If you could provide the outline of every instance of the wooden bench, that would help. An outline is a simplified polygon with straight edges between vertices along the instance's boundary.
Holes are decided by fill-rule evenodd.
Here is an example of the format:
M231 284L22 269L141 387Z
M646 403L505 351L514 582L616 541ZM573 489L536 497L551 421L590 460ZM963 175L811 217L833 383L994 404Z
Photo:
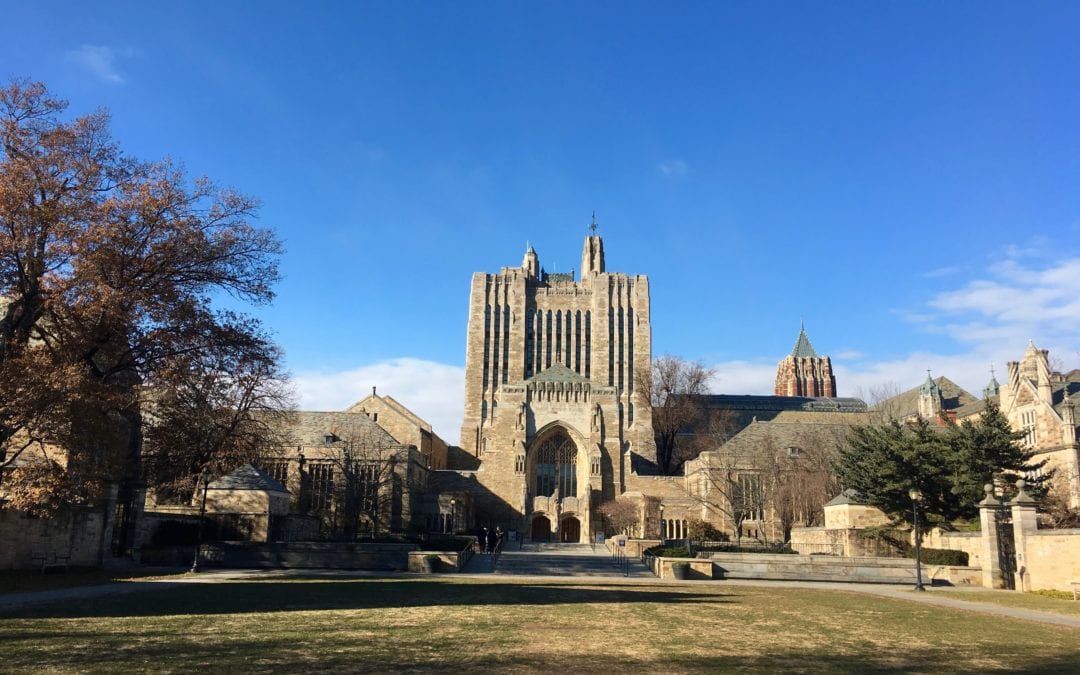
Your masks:
M70 554L62 554L54 552L32 552L31 557L32 564L35 568L40 567L43 574L48 570L62 570L67 571L69 566L70 558Z

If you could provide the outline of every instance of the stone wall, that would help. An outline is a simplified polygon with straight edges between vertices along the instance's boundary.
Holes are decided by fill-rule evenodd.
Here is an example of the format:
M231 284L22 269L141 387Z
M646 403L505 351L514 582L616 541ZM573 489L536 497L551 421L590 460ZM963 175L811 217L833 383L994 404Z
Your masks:
M826 554L840 556L896 557L896 551L885 541L862 536L863 528L841 528L814 527L810 528L792 528L790 542L792 549L802 554ZM902 538L906 536L906 532L898 532L897 537Z
M29 569L35 567L35 556L46 556L46 564L53 564L84 567L95 567L101 565L112 540L112 521L105 514L110 512L102 508L93 510L75 510L62 513L52 518L36 518L14 510L0 509L0 541L4 542L0 549L0 569Z
M934 528L927 534L922 543L922 547L962 551L968 553L968 566L979 567L982 563L982 544L980 532L949 532Z
M1025 538L1022 583L1017 585L1018 589L1029 590L1052 589L1066 591L1072 591L1072 582L1080 582L1080 530L1044 530L1029 534Z

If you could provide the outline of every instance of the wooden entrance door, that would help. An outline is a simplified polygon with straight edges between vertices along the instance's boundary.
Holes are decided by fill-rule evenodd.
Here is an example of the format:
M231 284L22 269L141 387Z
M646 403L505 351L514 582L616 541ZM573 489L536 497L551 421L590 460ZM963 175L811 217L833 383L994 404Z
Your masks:
M575 517L567 517L562 520L560 524L560 541L564 543L578 543L580 540L580 523Z
M550 541L551 531L551 522L546 516L538 516L533 520L531 538L533 542L546 542Z

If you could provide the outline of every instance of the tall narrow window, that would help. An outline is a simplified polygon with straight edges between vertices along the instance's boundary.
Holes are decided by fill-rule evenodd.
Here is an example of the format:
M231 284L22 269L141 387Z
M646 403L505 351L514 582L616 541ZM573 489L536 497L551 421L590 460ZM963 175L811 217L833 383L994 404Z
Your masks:
M503 305L503 336L502 347L503 351L502 358L503 362L502 367L502 382L507 384L508 380L509 346L510 328L510 310L508 305Z
M575 372L581 374L581 341L582 337L581 314L580 310L575 313L575 341L574 358L575 362L574 367Z
M586 310L585 319L585 374L586 379L589 379L591 375L591 312Z
M501 311L499 306L495 304L494 311L494 337L492 353L492 377L491 381L492 389L496 387L499 382L499 368L501 351L500 346L501 331L500 327Z
M537 456L536 473L536 496L552 496L558 487L560 498L577 497L577 449L573 442L565 433L557 432L539 447Z

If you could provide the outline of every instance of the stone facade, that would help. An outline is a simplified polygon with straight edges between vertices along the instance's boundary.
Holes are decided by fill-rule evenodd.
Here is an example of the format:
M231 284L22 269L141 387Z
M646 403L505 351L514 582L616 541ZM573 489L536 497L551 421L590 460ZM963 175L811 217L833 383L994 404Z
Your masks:
M374 386L370 395L346 409L346 413L363 413L387 432L400 444L415 446L426 459L430 468L435 470L447 468L448 458L448 445L433 430L430 424L390 396L378 395Z
M1080 433L1075 412L1076 398L1080 398L1080 370L1074 370L1066 374L1050 371L1048 351L1039 349L1030 341L1021 361L1008 362L1008 380L1000 386L993 377L986 393L992 398L995 388L999 405L1013 428L1025 432L1024 444L1038 451L1037 459L1047 459L1045 470L1055 470L1057 477L1068 490L1070 503L1073 508L1080 508Z
M476 476L480 489L474 496L477 522L522 531L527 538L585 542L594 535L593 509L625 491L630 454L652 455L651 408L636 375L651 366L651 335L648 277L606 271L603 242L595 233L585 237L580 275L545 273L536 251L528 247L521 267L505 267L497 274L476 273L472 278L467 338L465 395L461 447L480 461Z

